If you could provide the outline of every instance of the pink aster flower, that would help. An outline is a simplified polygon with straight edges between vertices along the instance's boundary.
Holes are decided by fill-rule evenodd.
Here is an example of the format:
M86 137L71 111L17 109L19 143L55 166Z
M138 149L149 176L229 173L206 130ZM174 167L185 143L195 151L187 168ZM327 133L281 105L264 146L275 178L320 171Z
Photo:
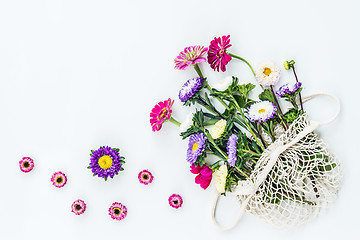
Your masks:
M123 204L116 202L114 202L110 207L108 211L112 219L120 221L120 220L124 219L127 215L127 208Z
M162 125L165 121L170 119L172 111L171 108L174 102L174 100L171 100L169 97L169 99L162 102L160 102L156 105L153 108L150 114L150 122L152 127L152 131L159 131L162 127Z
M175 59L175 68L181 70L185 70L188 66L197 64L198 63L205 62L206 58L202 56L207 53L208 49L208 48L201 46L189 46L191 47L186 47Z
M72 211L75 215L79 215L85 212L86 208L86 205L84 201L79 199L75 201L74 201L72 205L71 206Z
M150 184L153 180L153 176L150 171L146 170L142 170L144 171L141 171L138 175L139 182L145 185L146 185Z
M20 170L23 172L27 173L31 171L34 167L34 163L32 159L29 157L23 157L19 162Z
M215 37L211 42L209 47L208 56L208 62L215 71L216 69L219 73L219 67L223 72L226 71L226 67L225 67L232 58L229 54L226 53L226 49L232 46L230 43L230 35L226 36L224 36L217 38Z
M181 207L183 202L183 200L181 196L177 194L173 194L169 197L168 201L171 207L176 208L176 209Z
M66 183L67 182L67 178L64 173L63 173L59 171L59 172L54 173L51 178L51 181L54 186L58 188L59 188L63 187Z
M200 185L203 189L205 189L209 186L212 179L212 177L213 171L206 165L201 166L203 167L192 165L190 166L191 170L190 171L194 174L198 174L195 179L195 183Z

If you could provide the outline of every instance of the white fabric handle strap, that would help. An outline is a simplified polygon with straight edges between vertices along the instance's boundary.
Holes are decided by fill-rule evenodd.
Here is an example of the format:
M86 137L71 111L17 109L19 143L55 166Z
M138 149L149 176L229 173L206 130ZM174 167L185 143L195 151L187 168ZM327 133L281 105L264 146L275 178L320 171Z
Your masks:
M303 103L318 96L327 96L331 98L335 103L337 108L334 116L327 120L322 122L311 121L309 125L302 130L293 140L288 143L284 145L279 145L275 151L271 152L269 157L270 159L267 164L264 168L262 172L258 176L254 184L249 181L243 181L245 186L238 186L239 191L237 193L241 195L248 195L247 197L241 204L238 216L236 218L233 223L228 226L223 226L219 224L216 218L216 211L220 194L216 194L212 209L212 219L214 223L219 229L224 230L229 230L235 227L238 223L242 217L245 212L247 206L249 202L259 187L265 180L268 174L272 168L275 164L280 154L293 145L308 134L312 132L320 126L325 125L335 120L338 115L340 111L340 103L337 97L333 95L325 93L320 93L316 94L310 95L303 98Z

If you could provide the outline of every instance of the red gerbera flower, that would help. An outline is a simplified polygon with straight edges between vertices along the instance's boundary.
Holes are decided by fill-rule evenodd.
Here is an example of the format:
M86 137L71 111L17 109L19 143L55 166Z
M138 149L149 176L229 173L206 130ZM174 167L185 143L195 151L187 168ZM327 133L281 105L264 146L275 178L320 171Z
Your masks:
M222 72L226 71L226 67L225 67L232 58L230 55L226 53L226 49L232 46L230 43L230 35L226 36L224 36L217 38L216 37L211 41L208 52L208 62L215 71L216 69L219 73L219 69L220 67Z
M155 105L150 114L150 122L152 127L152 131L159 131L162 127L162 125L165 121L170 119L172 111L171 108L174 102L174 100L171 100L169 97L169 99L162 102L160 102L156 105Z

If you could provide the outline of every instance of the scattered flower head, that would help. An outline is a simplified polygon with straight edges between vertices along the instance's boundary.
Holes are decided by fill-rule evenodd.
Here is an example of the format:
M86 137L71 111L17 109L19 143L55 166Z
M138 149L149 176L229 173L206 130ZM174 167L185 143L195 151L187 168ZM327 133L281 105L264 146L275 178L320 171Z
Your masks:
M150 184L153 180L153 176L150 171L146 170L142 170L144 171L139 172L138 176L139 182L145 185L146 185Z
M276 93L279 97L283 97L288 94L293 94L301 87L302 83L301 82L297 82L294 84L293 85L288 83L280 87L278 91L276 91Z
M89 167L92 171L93 174L105 179L103 180L107 180L108 176L112 178L116 175L121 171L124 170L122 166L125 162L124 157L120 156L119 151L119 149L110 147L108 146L103 146L98 149L92 152L90 155L91 156L90 161Z
M193 123L192 118L193 120L193 113L189 113L186 118L181 124L180 127L180 131L183 132L190 128L191 127Z
M54 186L58 188L59 188L63 187L66 183L67 182L67 178L65 174L60 171L55 173L54 173L51 178L51 181Z
M123 204L116 202L114 202L110 207L108 210L109 214L110 215L112 219L119 221L123 219L127 216L127 208Z
M227 120L222 119L218 121L217 121L210 131L210 135L211 135L213 139L217 139L221 137L225 130L227 122L225 121Z
M237 159L237 146L238 136L237 138L236 134L232 134L229 138L227 143L227 147L228 161L230 166L233 167L234 167Z
M226 36L224 36L217 38L215 37L210 43L208 54L208 62L213 69L218 71L219 73L219 67L223 72L226 71L226 66L228 63L232 58L228 53L227 55L226 49L232 46L230 43L230 35Z
M202 133L198 133L194 134L189 137L189 141L187 153L187 160L190 164L194 164L199 156L202 154L205 148L205 143L207 139Z
M198 63L205 62L206 58L202 56L207 53L208 49L208 48L201 46L189 46L184 49L175 59L175 68L181 70L185 70L189 66L194 65Z
M195 77L197 78L190 79L184 84L179 92L179 100L180 98L181 102L185 102L187 101L197 93L202 86L202 84L204 81L204 79L199 77Z
M172 194L168 199L168 201L171 207L176 208L176 209L181 207L183 203L183 200L181 196L177 194Z
M223 79L218 82L217 81L214 85L214 88L219 91L223 91L227 90L228 87L232 84L233 80L232 76L230 76L223 78Z
M86 205L84 201L79 199L75 201L74 201L72 205L71 206L72 211L75 215L79 215L85 212L86 208Z
M160 102L156 105L153 108L150 114L150 122L152 127L152 131L158 131L162 128L162 124L166 121L170 119L172 111L171 108L174 102L174 101L169 98L169 99L162 102Z
M209 166L204 164L204 165L200 167L200 166L191 165L190 167L191 169L190 171L194 174L198 174L195 179L195 183L198 184L200 184L201 188L206 189L209 185L211 183L213 171L211 170Z
M219 193L224 193L225 191L226 180L228 172L227 167L226 165L221 165L219 169L215 171L216 179L216 188Z
M32 159L29 157L23 157L19 162L19 166L21 171L27 173L31 171L34 167L34 163L33 159Z
M265 122L270 119L274 117L276 114L277 109L273 102L267 101L260 101L252 104L249 109L248 113L250 121L253 122L257 121L258 122Z
M261 65L256 71L256 78L259 84L265 87L272 86L276 85L279 80L280 76L280 69L273 63L268 63Z

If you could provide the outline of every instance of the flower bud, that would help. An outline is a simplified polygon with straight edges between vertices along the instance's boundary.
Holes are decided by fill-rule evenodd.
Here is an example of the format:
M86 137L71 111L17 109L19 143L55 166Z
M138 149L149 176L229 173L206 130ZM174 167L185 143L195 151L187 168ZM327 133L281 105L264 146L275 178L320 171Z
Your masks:
M283 64L285 69L288 70L290 69L290 65L288 61L285 61Z

